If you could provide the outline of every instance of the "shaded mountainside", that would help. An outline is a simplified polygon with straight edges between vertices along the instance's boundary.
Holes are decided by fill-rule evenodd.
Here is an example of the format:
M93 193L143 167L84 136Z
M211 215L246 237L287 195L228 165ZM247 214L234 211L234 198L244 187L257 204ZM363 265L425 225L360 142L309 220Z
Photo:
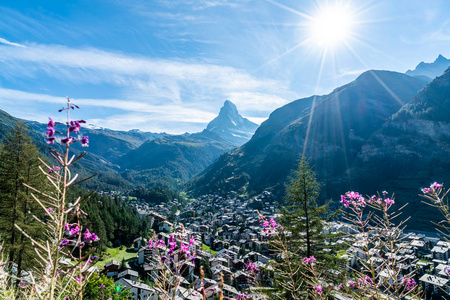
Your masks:
M121 177L118 172L118 167L95 153L88 153L80 162L82 163L74 163L73 173L79 173L80 178L84 178L93 174L98 173L97 176L86 182L86 186L90 188L98 188L102 190L110 190L127 189L132 188L133 185L129 182ZM49 147L45 141L45 124L41 124L36 122L23 121L27 123L30 135L33 139L36 146L49 162L53 162L55 160L50 156ZM0 143L19 120L3 111L0 109ZM71 152L76 155L82 152L74 147L73 147ZM52 145L51 147L60 151L64 151L57 145ZM90 149L88 148L84 148L83 150Z
M269 187L281 187L298 161L299 155L304 154L313 166L320 181L325 183L324 196L337 199L343 188L351 187L353 181L346 172L354 163L364 145L370 137L375 132L425 85L426 81L399 73L386 71L366 71L354 81L333 91L329 95L306 98L295 101L274 111L270 116L258 129L250 141L232 152L223 155L187 186L196 194L211 192L219 188L236 190L242 188L253 194ZM335 183L339 183L337 192Z
M124 177L135 182L142 182L149 186L160 184L168 185L173 188L177 187L187 181L194 175L202 171L216 159L221 154L235 148L234 144L222 138L214 132L205 130L202 132L191 134L168 136L146 142L138 148L130 152L116 161L121 166Z
M227 100L218 117L213 120L207 128L211 129L198 133L173 136L163 133L142 132L138 130L120 131L105 129L94 129L83 126L81 134L89 136L89 148L83 148L77 142L72 148L75 154L85 150L89 153L76 170L81 176L98 172L98 176L87 183L90 187L100 186L101 189L110 190L120 190L143 186L149 187L160 185L175 189L179 187L196 174L200 172L215 160L221 154L231 150L248 140L255 130L257 125L242 117L238 112L235 105ZM31 121L25 121L31 129L30 134L36 142L42 153L48 153L44 135L47 125ZM0 110L0 139L4 137L6 133L19 120Z
M89 149L84 149L78 144L74 144L73 147L81 151L85 150L96 155L100 156L109 161L115 160L118 156L122 156L132 150L136 149L146 141L155 139L167 135L166 133L158 133L144 132L137 130L123 131L119 131L101 128L95 129L84 127L82 129L82 134L90 137ZM29 121L25 121L37 131L41 132L45 132L46 125L37 122Z
M410 203L406 211L413 216L414 223L413 228L425 228L430 226L429 220L421 217L436 215L436 209L422 203L420 198L416 196L420 192L419 188L429 186L431 182L436 181L450 185L450 70L447 70L444 74L433 81L409 102L398 111L382 128L375 132L361 150L355 163L349 174L353 178L358 178L358 186L370 186L374 181L397 192L397 198L400 203ZM438 213L436 217L440 217Z
M176 189L180 187L194 176L202 171L222 154L239 146L250 139L256 129L257 125L242 117L233 103L226 100L217 117L209 123L206 129L199 133L167 136L146 142L136 149L129 152L123 156L113 161L121 166L121 172L124 178L133 182L143 184L147 187L151 187L155 185L161 185Z

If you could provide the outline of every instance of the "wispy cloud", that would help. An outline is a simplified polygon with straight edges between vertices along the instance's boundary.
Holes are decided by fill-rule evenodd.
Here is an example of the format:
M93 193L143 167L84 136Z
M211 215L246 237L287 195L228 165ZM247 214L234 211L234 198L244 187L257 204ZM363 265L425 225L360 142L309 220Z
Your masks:
M207 123L214 118L217 114L193 107L189 104L183 105L175 105L170 103L159 105L154 105L144 102L114 99L101 99L71 98L72 102L86 109L84 112L87 117L85 118L88 122L100 126L120 130L127 130L135 128L150 131L164 131L172 133L183 133L187 131L198 131L203 129ZM22 118L29 118L41 122L45 122L47 117L46 114L41 114L31 113L22 107L42 106L46 104L60 105L64 102L66 98L52 95L33 93L9 89L4 89L0 88L0 103L2 107L15 103L17 108L21 107L23 109L10 112L16 116ZM120 112L101 118L89 116L89 108L114 109Z
M23 45L17 43L11 42L5 39L0 37L0 43L13 46L25 48L27 47Z
M255 92L229 92L228 99L234 103L242 110L246 111L263 112L272 111L277 108L282 106L289 102L288 100L279 96L272 94L261 93ZM290 99L291 101L294 99Z
M55 80L64 82L76 90L76 86L105 84L114 87L118 94L103 96L110 99L77 99L80 104L135 112L159 114L166 120L176 122L206 123L213 118L225 99L235 102L241 113L252 112L253 117L265 117L274 109L283 105L296 96L289 90L289 83L267 78L257 78L238 68L216 64L174 59L149 58L137 55L126 55L122 53L92 48L71 48L59 45L27 44L23 47L13 47L9 45L0 45L0 66L8 76L20 78L29 77L38 82L42 74ZM1 93L4 98L41 101L46 102L61 103L61 98L40 94L33 94L12 90L2 89Z
M209 89L246 90L280 88L286 88L286 84L270 79L258 79L241 70L227 66L191 62L187 63L182 61L127 55L117 52L105 51L93 48L75 49L57 45L45 45L32 44L20 49L0 45L0 63L10 67L10 71L14 73L14 69L19 64L27 64L28 74L24 74L22 69L17 76L30 75L43 71L49 76L61 77L59 71L70 70L66 75L72 81L97 82L110 83L123 86L148 86L152 83L160 85L165 89L172 83L181 83L201 85ZM135 84L136 79L139 83Z

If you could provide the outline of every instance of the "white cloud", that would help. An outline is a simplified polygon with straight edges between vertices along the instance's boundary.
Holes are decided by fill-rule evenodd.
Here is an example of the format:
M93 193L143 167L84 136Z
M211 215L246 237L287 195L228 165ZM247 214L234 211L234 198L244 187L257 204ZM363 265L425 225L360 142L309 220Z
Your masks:
M236 104L239 110L245 111L249 111L270 112L290 102L281 97L276 95L263 93L253 92L248 92L244 91L242 92L233 92L229 93L228 98L231 101Z
M151 131L166 131L172 133L183 133L190 130L199 131L203 129L209 121L216 117L216 114L196 108L189 107L189 105L175 105L170 103L165 105L154 105L142 102L116 99L79 99L71 98L72 102L84 108L92 107L103 108L111 108L123 111L122 113L112 115L102 119L96 118L86 118L87 122L103 127L120 130L127 130L135 128ZM15 90L0 88L0 103L6 104L15 103L19 107L29 107L38 103L39 107L46 103L51 104L64 105L65 98L51 95L31 93ZM22 118L35 120L41 122L46 122L47 116L34 113L30 113L26 108L19 111L12 112L14 116ZM184 124L181 129L180 124Z
M269 118L261 117L248 117L246 118L253 122L259 125L263 123L264 121L268 119Z
M287 99L295 99L295 95L289 91L288 83L266 78L257 78L242 70L229 66L209 63L153 58L91 48L77 49L59 45L26 44L26 48L8 45L0 45L0 69L10 77L24 78L29 77L37 82L43 78L51 78L53 84L60 81L75 90L86 86L93 87L99 86L98 90L110 93L101 98L85 96L81 99L73 99L80 105L115 109L104 113L101 118L114 129L129 129L134 122L134 127L151 130L150 125L157 127L162 131L171 132L177 128L199 130L216 116L224 100L228 99L235 103L243 116L248 112L253 117L266 117L273 110L287 103ZM64 98L51 95L33 92L33 87L27 92L10 89L0 89L0 102L9 101L8 108L23 101L64 104ZM122 116L121 123L114 117L109 117L108 113ZM42 83L46 90L51 90L53 86L43 81ZM18 106L14 109L24 115ZM149 114L145 122L144 113ZM103 124L95 124L105 128Z
M25 48L25 46L17 43L11 42L5 39L0 37L0 43L13 46Z
M199 89L219 96L222 91L240 91L278 89L287 89L286 84L275 80L267 79L258 79L241 70L227 66L199 63L190 63L174 60L160 59L137 56L125 55L121 53L101 50L92 48L75 49L57 45L41 45L31 44L24 48L14 48L0 45L0 63L9 69L9 73L16 76L34 76L40 72L44 72L49 76L77 83L88 83L92 84L107 83L136 90L149 91L154 97L175 101L181 99L180 90L185 89L192 90Z

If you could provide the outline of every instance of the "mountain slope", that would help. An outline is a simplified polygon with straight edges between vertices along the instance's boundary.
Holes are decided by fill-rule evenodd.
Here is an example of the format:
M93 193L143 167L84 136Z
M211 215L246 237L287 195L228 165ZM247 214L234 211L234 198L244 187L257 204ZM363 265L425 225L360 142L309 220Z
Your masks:
M130 181L150 186L163 185L176 189L203 170L222 154L235 148L250 138L257 125L242 117L234 104L227 100L216 118L209 123L206 129L199 133L167 136L146 142L138 148L115 160L116 164L120 164L122 175Z
M98 175L84 184L90 188L98 188L104 190L109 190L128 189L132 187L132 184L121 177L118 172L118 167L101 156L91 152L87 155L78 163L74 164L72 171L74 173L78 173L81 179L82 178L98 173ZM46 144L45 137L46 125L35 122L23 120L28 125L29 133L38 149L46 158L50 162L55 161L50 155L48 148L50 146ZM1 110L0 111L0 143L6 136L11 129L20 120ZM76 155L82 152L75 147L71 148L71 153ZM55 144L50 147L62 151L61 147ZM83 150L89 151L90 148L83 148ZM85 128L82 128L82 133L85 133Z
M258 129L250 141L232 152L223 155L188 186L195 193L204 193L213 191L219 188L232 189L244 188L251 192L258 192L265 188L282 186L297 162L299 155L304 154L314 166L319 180L323 182L341 182L345 185L351 185L351 179L346 175L346 170L351 167L359 152L366 141L390 116L396 112L427 83L423 80L395 72L381 71L368 71L359 76L356 80L335 90L328 95L312 97L295 101L274 111L267 120ZM325 189L324 196L336 196L333 190Z
M204 169L221 154L235 148L234 144L222 138L214 132L204 130L203 132L191 134L168 136L146 142L138 148L131 151L117 161L121 166L124 178L150 186L158 184L176 188Z
M420 64L418 64L414 70L408 70L405 74L416 77L420 77L429 81L429 82L438 76L442 75L447 68L450 67L450 59L445 58L440 54L437 59L432 63L426 63L422 61Z
M123 131L119 131L101 128L95 129L83 127L83 135L86 135L90 137L89 149L84 149L78 144L74 144L73 147L81 151L87 150L89 152L102 157L108 161L112 161L119 157L124 155L130 151L137 148L146 141L155 139L167 135L166 133L158 133L144 132L137 130ZM42 132L46 132L46 124L42 124L34 121L24 121L31 126L37 131Z
M406 209L408 214L413 216L412 228L431 228L430 222L421 218L424 214L435 216L437 211L429 206L423 204L417 196L420 187L427 187L433 181L450 183L450 175L448 171L450 167L450 68L441 76L435 79L408 103L403 107L375 133L371 137L361 150L354 165L349 171L349 175L353 178L358 178L358 186L369 186L374 180L383 186L396 188L399 203L413 202Z
M210 122L207 126L206 130L213 132L217 134L221 137L233 143L237 146L239 146L245 143L251 138L258 126L258 125L241 116L238 111L235 105L230 101L226 100L217 117Z

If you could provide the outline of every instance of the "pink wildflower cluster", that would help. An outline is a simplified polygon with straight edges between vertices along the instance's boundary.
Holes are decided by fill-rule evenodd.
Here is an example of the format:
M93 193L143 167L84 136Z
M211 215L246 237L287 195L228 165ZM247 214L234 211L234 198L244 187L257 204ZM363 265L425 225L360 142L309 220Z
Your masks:
M317 287L315 288L317 292L317 293L321 294L323 291L322 287L320 284L315 286Z
M77 236L79 232L79 228L77 224L72 224L66 223L64 229L66 232L66 234L72 237L76 237Z
M431 184L429 188L423 188L422 191L425 194L437 193L442 189L443 185L436 182L435 182Z
M403 279L402 277L402 282L403 286L406 286L406 288L408 291L415 287L417 284L413 278L408 278L404 277Z
M253 264L250 260L249 262L246 266L247 271L253 272L257 272L259 271L255 264Z
M367 276L363 277L365 278L359 278L358 281L359 286L370 285L374 284L373 283L373 282L372 278L371 278Z
M238 296L237 300L239 300L250 299L250 295L246 294L238 294Z
M49 121L47 125L46 138L48 144L54 144L55 140L56 140L55 135L57 133L63 135L61 132L57 132L55 128L57 124L53 119L49 117ZM71 136L66 136L61 139L61 145L69 145L76 142L80 142L83 147L88 147L89 143L89 136L82 136L81 138L77 139ZM66 125L69 130L69 132L73 132L74 134L78 134L81 128L81 124L87 122L83 120L72 120L74 121L67 122ZM70 108L79 107L75 105L70 105L69 101Z
M263 232L264 232L266 236L271 236L271 235L276 233L276 229L281 230L285 229L282 227L284 226L279 225L278 226L276 222L272 217L269 221L263 220Z
M177 242L176 242L173 234L170 234L169 236L167 248L164 241L162 240L156 241L152 241L154 240L150 239L148 248L150 249L159 247L163 248L164 247L168 250L166 254L161 256L161 260L163 263L168 259L172 262L173 262L173 258L175 251L177 248ZM191 259L192 263L195 263L196 255L189 250L190 247L194 244L195 240L192 236L189 242L189 244L187 244L181 243L180 250L180 254L181 254L185 253L187 257Z
M347 192L345 195L341 195L341 201L340 201L345 207L349 207L351 205L355 208L365 207L368 203L371 204L377 204L381 206L386 210L390 208L390 206L394 204L395 203L394 199L385 196L389 193L385 191L382 192L384 199L375 195L371 196L366 199L360 194L356 192L350 191L352 192ZM383 204L384 201L384 206Z
M89 229L86 229L85 233L84 234L84 240L86 240L90 242L94 242L99 240L98 235L97 237L95 233L91 233L90 234Z
M307 257L303 258L303 262L304 264L308 264L316 262L316 260L314 256L310 256L312 257Z
M155 241L152 240L154 239L150 239L149 242L148 249L150 250L154 247L165 247L165 244L163 240Z
M341 201L340 201L345 207L349 207L350 204L354 206L355 207L365 207L366 205L366 203L364 197L360 194L356 192L350 191L352 192L348 192L344 194L346 195L341 195Z

